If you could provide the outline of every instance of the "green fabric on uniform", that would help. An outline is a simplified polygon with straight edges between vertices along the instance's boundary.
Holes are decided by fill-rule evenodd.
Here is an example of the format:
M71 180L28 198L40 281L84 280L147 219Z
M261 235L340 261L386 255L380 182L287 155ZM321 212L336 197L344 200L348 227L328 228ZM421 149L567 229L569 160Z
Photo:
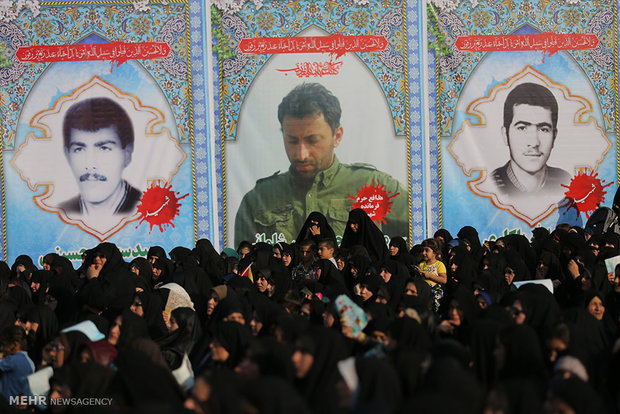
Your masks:
M384 234L408 234L408 194L406 188L389 175L368 164L341 164L335 156L334 161L329 168L318 173L309 189L290 171L258 180L255 187L244 196L236 216L235 225L235 245L244 239L253 242L272 240L273 234L277 232L276 241L281 241L280 233L289 243L295 238L310 213L314 211L322 212L327 218L337 236L342 236L354 200L348 196L355 197L362 187L380 183L390 195L400 194L392 198L391 212L386 215L386 224L376 223ZM260 238L263 233L266 238Z

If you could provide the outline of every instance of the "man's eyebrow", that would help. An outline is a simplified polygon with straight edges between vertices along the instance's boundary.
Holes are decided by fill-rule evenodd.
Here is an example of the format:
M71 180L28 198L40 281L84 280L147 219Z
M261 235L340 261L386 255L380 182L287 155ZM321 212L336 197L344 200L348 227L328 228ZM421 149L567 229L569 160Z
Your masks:
M95 145L95 147L100 147L112 144L113 145L117 145L117 141L115 140L113 140L109 139L111 140L106 140L97 142L93 145Z

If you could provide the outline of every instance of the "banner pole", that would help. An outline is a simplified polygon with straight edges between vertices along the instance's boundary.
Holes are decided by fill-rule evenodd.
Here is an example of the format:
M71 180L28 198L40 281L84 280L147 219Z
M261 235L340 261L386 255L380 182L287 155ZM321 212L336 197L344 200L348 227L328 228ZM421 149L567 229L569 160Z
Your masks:
M217 137L215 127L215 114L214 105L216 105L213 88L214 82L215 64L213 56L212 43L211 0L204 0L204 16L206 33L204 33L206 41L206 54L207 64L205 69L206 73L206 86L209 108L208 114L209 132L209 138L207 141L210 147L209 150L211 169L210 167L210 178L211 182L209 195L211 203L212 219L210 226L212 230L212 244L221 248L227 247L222 245L223 241L219 231L219 224L222 219L219 215L217 196L216 151Z
M421 0L420 22L422 25L422 57L423 63L422 67L423 73L423 83L422 87L423 103L424 137L424 149L425 153L424 160L424 195L426 210L425 216L426 220L425 239L431 233L432 225L431 163L431 150L430 152L431 139L430 122L431 118L430 113L429 82L429 75L428 70L429 64L427 6L428 0Z

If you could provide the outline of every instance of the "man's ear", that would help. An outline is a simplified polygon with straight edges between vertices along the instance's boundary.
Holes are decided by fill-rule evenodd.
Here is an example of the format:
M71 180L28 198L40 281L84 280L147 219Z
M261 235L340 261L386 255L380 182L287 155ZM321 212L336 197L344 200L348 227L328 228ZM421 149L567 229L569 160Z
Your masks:
M339 145L343 135L343 128L344 127L340 126L335 130L334 137L334 148L339 146L337 145Z
M508 133L505 126L502 126L501 128L501 132L505 146L509 146L508 137Z
M132 159L133 148L133 144L127 144L123 150L124 161L123 164L123 168L125 168L131 163Z

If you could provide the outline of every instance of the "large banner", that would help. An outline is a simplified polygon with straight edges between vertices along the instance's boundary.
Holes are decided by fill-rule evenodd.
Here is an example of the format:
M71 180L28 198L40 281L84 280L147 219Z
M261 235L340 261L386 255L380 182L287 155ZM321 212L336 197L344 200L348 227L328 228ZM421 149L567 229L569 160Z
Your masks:
M516 232L529 235L536 226L553 228L560 223L584 225L589 215L600 205L610 205L617 185L618 167L616 139L618 127L617 46L616 3L611 1L567 3L547 2L534 7L530 1L513 1L492 5L482 1L473 9L443 10L439 16L440 27L444 30L452 53L437 59L437 103L439 144L437 193L439 200L436 225L455 232L464 225L473 225L485 239Z
M413 142L415 150L415 188L420 187L421 145L419 110L419 87L410 92L408 74L413 70L415 82L418 86L418 58L409 68L408 31L412 29L417 43L417 20L408 28L408 9L404 1L339 2L294 1L265 3L259 10L248 4L236 14L223 16L221 25L236 53L234 58L220 60L219 95L223 169L221 183L222 233L228 246L236 246L241 240L270 242L293 241L309 213L319 211L325 215L339 237L343 234L349 211L357 207L363 208L387 235L411 236L410 180L412 167L410 153ZM415 233L421 233L423 203L415 202ZM415 106L415 136L412 137L409 104L413 96ZM417 19L418 5L414 2L409 14Z
M55 252L79 263L83 250L103 241L115 242L128 260L145 255L150 245L162 245L167 251L178 245L192 246L196 234L195 180L193 144L197 134L204 144L204 82L191 82L192 53L201 57L203 45L190 47L190 23L202 28L201 8L196 3L192 12L197 19L190 19L190 6L186 0L155 4L106 1L93 2L56 2L42 5L38 16L24 10L13 21L0 25L0 35L11 65L0 70L0 85L2 93L3 183L3 213L5 257L10 261L20 254L28 254L38 262L44 253ZM194 94L202 98L201 102L194 102Z

